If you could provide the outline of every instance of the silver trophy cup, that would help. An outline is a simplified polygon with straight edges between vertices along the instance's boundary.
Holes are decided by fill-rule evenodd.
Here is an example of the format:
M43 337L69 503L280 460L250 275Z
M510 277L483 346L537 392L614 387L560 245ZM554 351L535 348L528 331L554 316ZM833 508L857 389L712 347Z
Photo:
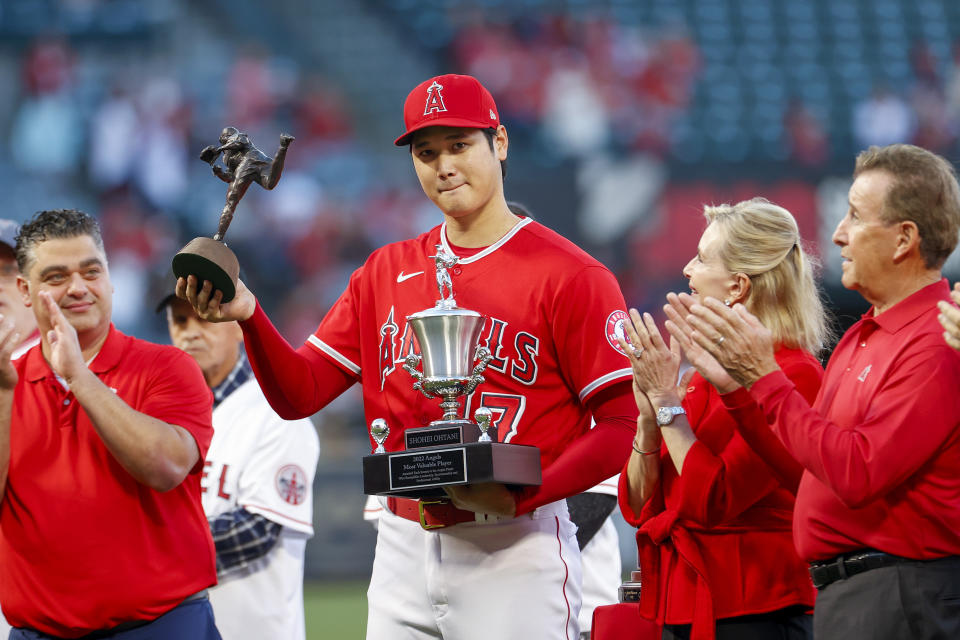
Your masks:
M474 422L463 416L459 398L470 395L484 380L482 373L492 359L489 349L478 344L487 317L477 312L457 307L453 294L452 282L448 270L460 260L437 244L436 263L437 286L440 296L434 307L406 316L418 342L420 353L407 356L403 367L414 379L413 388L428 398L440 398L443 417L424 426L403 428L404 447L402 451L386 452L382 446L390 430L383 419L376 419L371 426L371 434L378 446L373 454L364 458L364 489L366 493L422 498L447 497L442 487L480 482L498 482L509 485L535 485L541 482L539 451L537 447L499 443L493 413L489 408L477 407Z
M478 346L479 337L486 317L474 311L463 309L431 308L407 317L420 345L421 355L412 354L407 357L403 367L415 380L414 389L420 390L427 398L442 397L440 405L444 412L443 420L457 420L460 416L459 396L470 394L484 380L482 373L491 359L488 348ZM422 372L416 368L422 364Z

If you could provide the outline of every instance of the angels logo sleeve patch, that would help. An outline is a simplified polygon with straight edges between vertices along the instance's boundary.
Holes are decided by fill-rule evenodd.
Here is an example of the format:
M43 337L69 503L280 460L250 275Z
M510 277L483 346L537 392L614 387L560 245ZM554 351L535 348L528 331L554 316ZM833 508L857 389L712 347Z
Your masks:
M623 355L627 355L618 342L618 338L630 342L625 332L624 325L629 319L627 312L620 310L616 310L609 315L606 322L606 335L608 343L616 350Z
M295 464L287 464L279 469L276 476L275 483L275 488L283 501L294 506L302 504L306 500L309 484L308 477L304 470L299 466Z

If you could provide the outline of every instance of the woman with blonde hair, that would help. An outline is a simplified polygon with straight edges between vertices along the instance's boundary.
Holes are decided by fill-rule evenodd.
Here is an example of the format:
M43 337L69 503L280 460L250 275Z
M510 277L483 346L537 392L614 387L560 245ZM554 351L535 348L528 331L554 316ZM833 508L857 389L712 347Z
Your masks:
M634 393L640 412L633 451L621 477L619 500L624 519L638 528L637 543L642 580L640 614L663 625L662 638L810 639L814 591L805 565L793 549L791 525L794 496L802 469L767 428L759 408L706 352L683 336L689 306L709 296L731 305L741 302L772 331L778 344L777 361L807 399L815 399L823 370L815 355L822 349L829 330L814 279L812 258L804 251L795 219L786 209L759 198L734 204L704 207L708 224L700 239L697 253L683 269L692 293L668 296L666 328L673 337L668 347L650 315L631 310L623 346L629 355L634 375ZM768 431L769 436L748 446L736 426ZM697 371L690 369L678 383L682 348Z

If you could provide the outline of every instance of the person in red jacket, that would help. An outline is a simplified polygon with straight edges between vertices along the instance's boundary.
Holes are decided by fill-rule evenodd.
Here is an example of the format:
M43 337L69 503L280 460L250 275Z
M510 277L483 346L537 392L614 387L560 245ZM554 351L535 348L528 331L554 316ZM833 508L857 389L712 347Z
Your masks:
M687 340L682 330L686 304L670 293L667 328L678 337L666 345L651 315L630 311L632 322L626 325L639 414L633 452L621 476L619 499L624 518L636 527L641 577L640 615L663 624L663 638L771 638L810 639L814 593L805 566L793 549L790 528L796 488L802 470L772 435L755 451L738 432L737 424L763 425L765 419L754 402L729 399L739 385L717 365L695 373L691 368L678 383L682 345L691 361L697 361L698 345ZM813 279L812 260L803 250L796 222L788 210L758 198L736 204L704 207L708 225L699 242L697 254L684 269L694 299L711 297L750 308L776 337L778 362L803 395L812 401L819 387L822 369L816 358L828 331L823 308Z
M950 299L949 286L940 269L957 245L960 226L960 188L953 167L944 159L919 147L901 144L870 148L858 155L847 212L832 236L841 249L843 286L858 291L873 306L842 337L831 356L820 393L812 405L785 377L773 356L770 333L743 307L728 309L715 299L691 306L691 335L748 391L787 450L805 468L797 494L793 528L796 546L818 589L814 624L817 640L847 639L960 638L960 392L960 354L945 343L936 304Z

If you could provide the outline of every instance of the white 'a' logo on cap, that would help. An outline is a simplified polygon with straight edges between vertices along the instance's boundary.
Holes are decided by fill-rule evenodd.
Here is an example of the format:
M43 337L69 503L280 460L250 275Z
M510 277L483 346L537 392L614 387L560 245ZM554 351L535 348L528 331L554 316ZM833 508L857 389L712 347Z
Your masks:
M423 115L425 116L432 112L445 112L447 111L441 91L444 87L435 80L427 89L427 94L424 113Z

